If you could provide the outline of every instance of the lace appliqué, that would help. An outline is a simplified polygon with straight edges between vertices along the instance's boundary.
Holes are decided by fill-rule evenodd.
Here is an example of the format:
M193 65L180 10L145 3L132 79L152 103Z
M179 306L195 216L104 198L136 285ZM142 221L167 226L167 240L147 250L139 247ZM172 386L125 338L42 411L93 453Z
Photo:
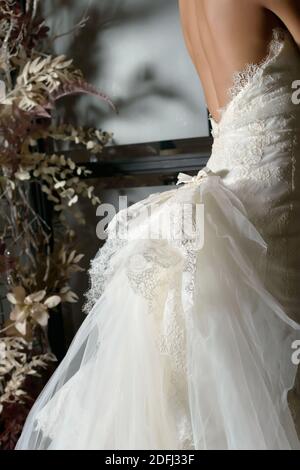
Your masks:
M147 300L148 308L148 313L152 315L155 332L154 340L158 351L166 365L170 380L167 386L168 402L177 416L176 423L180 449L193 449L193 440L189 411L186 372L187 374L186 353L185 314L183 307L184 297L182 297L184 286L182 277L188 261L184 261L181 253L165 241L158 241L148 240L141 246L139 251L130 256L126 268L127 276L133 290ZM194 271L190 265L190 272Z
M185 318L185 314L182 306L181 279L174 279L168 291L163 314L159 328L159 333L157 337L157 346L160 353L167 362L167 369L170 375L170 382L168 388L168 402L172 405L176 419L180 448L185 449L193 449L193 438L191 424L189 416L189 409L187 383L186 335Z
M116 268L111 261L113 257L120 249L126 245L126 241L115 238L111 238L106 241L90 264L90 269L88 270L90 287L85 294L86 301L83 307L83 311L87 314L89 313L97 301L102 296L108 281L112 276Z
M285 174L286 176L286 170L280 166L262 165L263 166L248 168L242 165L238 170L238 174L241 179L250 180L255 183L255 182L259 182L263 183L267 187L271 187L274 185L274 181L282 182L286 181Z
M185 325L184 316L182 308L182 302L180 288L178 284L168 291L167 298L165 303L164 312L161 323L158 343L158 347L161 354L172 358L172 367L177 371L181 371L186 372L186 359L185 355L186 346Z
M272 38L269 45L268 49L268 53L266 57L258 64L252 63L247 63L243 71L236 71L233 75L233 84L228 93L231 99L235 97L242 92L254 78L265 66L269 64L272 59L278 55L282 47L283 42L285 37L285 31L281 28L275 28L272 33Z
M149 301L153 301L162 292L164 287L167 287L168 283L172 277L172 273L170 268L175 268L177 264L181 262L181 260L176 253L171 253L166 243L162 241L157 241L157 242L149 240L141 251L130 256L126 268L128 279L133 290Z
M235 120L240 114L247 115L253 106L253 103L245 101L241 107L239 102L235 107L237 97L241 98L242 92L246 91L250 85L254 83L255 79L261 77L264 71L269 64L278 57L285 43L286 35L286 31L282 28L278 27L273 29L271 40L269 44L267 56L259 63L248 63L243 70L234 72L232 79L232 85L227 92L229 101L226 105L218 110L221 117L218 123L211 116L210 118L212 126L212 136L215 138L219 136L220 132L220 128L224 124L223 119L230 107L234 112L232 116L233 125ZM277 82L276 77L270 74L268 77L264 77L266 86L269 80L275 87Z

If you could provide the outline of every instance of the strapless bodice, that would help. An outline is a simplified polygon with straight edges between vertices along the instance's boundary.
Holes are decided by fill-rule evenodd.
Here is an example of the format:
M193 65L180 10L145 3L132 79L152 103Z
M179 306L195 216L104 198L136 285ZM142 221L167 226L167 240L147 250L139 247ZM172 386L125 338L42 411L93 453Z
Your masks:
M292 98L294 90L293 83L300 78L300 53L290 34L282 29L275 29L267 58L259 65L247 65L244 71L235 74L230 103L221 111L221 119L219 123L211 119L214 142L211 156L207 166L214 172L222 176L223 181L236 193L246 207L249 217L267 242L269 253L269 264L266 276L266 283L270 278L274 293L292 317L300 319L300 295L299 291L300 279L300 160L300 106Z
M234 74L233 86L229 92L231 98L227 106L221 109L221 118L219 124L211 118L212 132L214 139L213 151L208 165L218 171L223 167L231 170L240 167L253 169L252 177L255 177L255 165L260 167L267 163L279 163L281 156L289 150L295 137L299 135L300 123L300 105L294 104L292 99L294 82L300 78L300 53L290 34L281 28L276 28L273 32L273 38L270 44L268 56L260 65L248 64L244 71Z

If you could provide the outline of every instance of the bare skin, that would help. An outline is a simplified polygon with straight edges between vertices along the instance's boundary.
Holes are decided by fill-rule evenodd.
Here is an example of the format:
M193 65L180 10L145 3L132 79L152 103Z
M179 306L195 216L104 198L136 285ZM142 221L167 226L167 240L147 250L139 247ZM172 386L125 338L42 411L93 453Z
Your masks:
M300 0L179 0L182 27L187 47L198 73L203 86L207 104L210 112L215 121L220 121L220 109L225 107L230 99L228 91L233 85L233 72L244 70L247 63L260 63L267 55L273 29L279 26L289 30L296 43L300 46Z

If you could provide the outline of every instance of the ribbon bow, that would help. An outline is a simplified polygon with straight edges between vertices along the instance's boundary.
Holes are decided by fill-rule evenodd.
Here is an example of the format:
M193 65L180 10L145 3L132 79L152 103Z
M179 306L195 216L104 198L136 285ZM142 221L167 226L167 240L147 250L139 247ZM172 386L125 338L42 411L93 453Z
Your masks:
M197 184L201 181L209 176L209 169L205 168L204 168L198 172L196 176L191 176L184 173L179 173L178 178L177 185L182 184Z

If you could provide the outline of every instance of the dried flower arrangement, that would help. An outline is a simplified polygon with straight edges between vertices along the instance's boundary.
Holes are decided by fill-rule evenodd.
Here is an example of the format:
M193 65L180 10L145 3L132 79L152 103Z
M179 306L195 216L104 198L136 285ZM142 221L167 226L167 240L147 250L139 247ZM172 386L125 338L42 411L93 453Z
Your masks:
M0 426L0 450L7 450L13 449L16 443L27 415L35 399L39 393L41 388L54 370L50 365L55 363L55 357L51 352L41 353L36 347L33 341L28 341L23 338L11 337L6 337L1 339L0 346L0 409L1 413Z
M24 378L31 375L35 376L39 376L38 370L47 367L48 363L55 360L55 356L49 352L42 354L34 354L32 341L31 343L22 338L12 337L2 338L0 345L0 411L3 411L3 403L13 403L17 401L22 404L28 397L27 392L22 388L24 385Z
M37 369L45 367L53 358L47 348L39 355L31 357L23 352L25 348L29 350L37 334L45 333L50 312L61 302L77 302L77 296L69 286L70 274L83 269L78 265L83 255L76 252L74 231L70 229L65 216L66 210L77 203L79 197L87 197L94 205L100 202L94 193L94 189L79 177L89 174L85 167L77 165L72 159L54 151L43 151L60 143L70 143L84 147L93 154L99 154L111 138L110 134L101 130L81 127L77 128L67 123L55 124L53 114L57 101L68 95L86 93L98 97L115 109L110 99L85 81L81 71L74 67L73 62L62 55L53 56L42 51L43 41L49 37L49 31L38 11L39 0L27 0L23 9L17 0L0 0L0 202L1 208L0 231L0 273L6 284L7 298L11 305L10 319L0 330L0 414L4 404L19 403L24 397L22 386L28 374L34 374ZM53 231L32 204L32 185L38 186L52 204L54 216ZM85 19L78 26L83 27Z

